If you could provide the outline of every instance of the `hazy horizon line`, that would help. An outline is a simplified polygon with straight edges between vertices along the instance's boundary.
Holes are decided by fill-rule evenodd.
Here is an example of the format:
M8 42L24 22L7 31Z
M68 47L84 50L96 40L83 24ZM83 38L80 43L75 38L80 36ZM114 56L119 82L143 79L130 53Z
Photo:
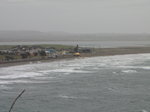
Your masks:
M48 33L61 33L74 34L150 34L149 32L135 32L131 33L117 32L87 32L89 33L83 32L71 32L67 31L69 32L65 31L51 31L53 30L47 31L33 30L0 30L0 32L35 32Z

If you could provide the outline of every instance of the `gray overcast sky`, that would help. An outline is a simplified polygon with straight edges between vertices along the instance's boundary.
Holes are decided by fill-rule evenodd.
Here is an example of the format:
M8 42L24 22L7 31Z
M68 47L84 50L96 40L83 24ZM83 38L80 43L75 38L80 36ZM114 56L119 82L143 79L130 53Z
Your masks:
M0 30L25 30L48 31L60 31L78 33L150 33L150 0L0 0Z

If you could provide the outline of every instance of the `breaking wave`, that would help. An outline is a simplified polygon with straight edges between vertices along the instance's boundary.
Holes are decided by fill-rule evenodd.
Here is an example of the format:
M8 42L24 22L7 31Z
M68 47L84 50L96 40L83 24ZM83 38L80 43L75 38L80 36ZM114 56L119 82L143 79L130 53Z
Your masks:
M96 57L86 58L82 58L70 60L66 60L51 62L44 63L40 63L24 65L17 66L7 67L0 68L0 85L18 83L30 83L34 82L39 83L44 83L44 80L51 80L59 78L60 76L62 77L67 75L76 74L89 74L93 73L98 72L103 69L119 69L124 73L137 73L137 70L135 69L139 69L150 70L150 66L142 64L150 60L150 54L135 54L133 55L124 55L110 56ZM116 72L111 71L114 73ZM37 82L35 81L38 80ZM1 85L0 87L1 89Z

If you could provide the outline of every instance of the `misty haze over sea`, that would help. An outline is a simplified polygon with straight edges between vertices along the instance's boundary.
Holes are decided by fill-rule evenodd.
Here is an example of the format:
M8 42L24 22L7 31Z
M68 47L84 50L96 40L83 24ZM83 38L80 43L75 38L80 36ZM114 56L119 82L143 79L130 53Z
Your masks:
M84 33L86 34L80 33L74 33L56 32L49 32L31 31L0 31L0 42L19 42L42 41L40 42L49 41L150 41L150 34L145 33L135 34L131 34L113 33Z
M112 33L91 33L87 34L79 33L74 33L56 32L49 32L31 31L0 31L0 45L20 45L39 44L55 44L70 45L74 45L78 44L83 47L117 47L142 46L149 46L150 44L150 34L143 33L137 34L130 34Z

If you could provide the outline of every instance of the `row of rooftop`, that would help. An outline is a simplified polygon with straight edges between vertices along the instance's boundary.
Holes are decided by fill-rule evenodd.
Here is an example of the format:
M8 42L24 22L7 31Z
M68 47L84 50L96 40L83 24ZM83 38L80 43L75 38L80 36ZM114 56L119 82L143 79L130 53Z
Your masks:
M17 46L13 46L13 47L8 49L4 49L0 50L0 60L3 61L8 61L16 59L22 59L31 58L40 57L55 58L62 56L69 55L74 55L72 54L78 52L83 53L87 53L91 52L91 49L87 48L81 48L77 45L76 47L60 48L59 49L54 47L45 47L38 45L40 46L23 46L19 45Z

